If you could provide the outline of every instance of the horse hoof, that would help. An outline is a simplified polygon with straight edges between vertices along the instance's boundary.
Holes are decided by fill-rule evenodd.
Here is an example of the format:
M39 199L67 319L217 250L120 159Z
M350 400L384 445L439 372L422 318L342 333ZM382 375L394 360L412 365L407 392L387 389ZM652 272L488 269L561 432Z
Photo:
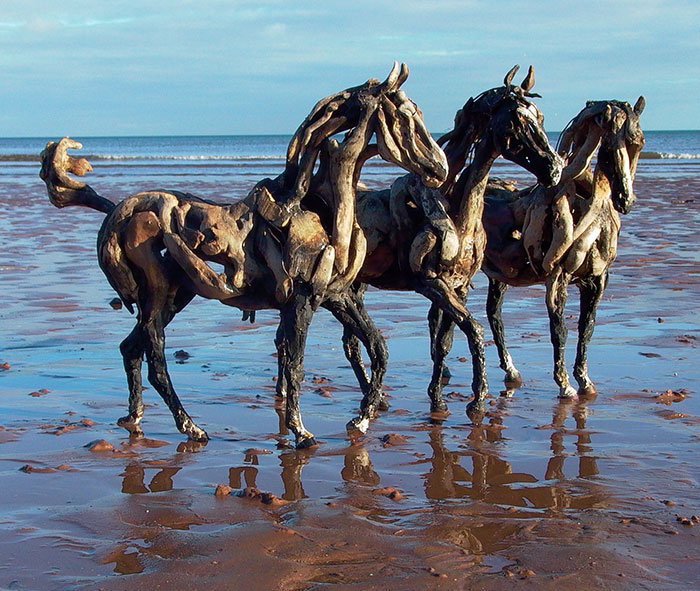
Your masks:
M143 437L144 433L140 425L140 419L136 419L130 416L126 416L119 419L118 418L117 425L129 431L130 436L137 437Z
M578 395L581 397L594 397L597 393L597 389L593 383L590 383L584 386L580 386L578 390Z
M558 397L561 399L569 399L577 397L577 390L570 385L564 387L560 387L560 391Z
M484 417L486 410L486 405L484 400L474 400L467 404L466 413L469 419L476 423L480 421Z
M186 434L189 440L201 443L205 443L209 441L209 436L204 430L197 428L188 431Z
M440 414L449 415L449 411L448 406L443 400L436 402L431 402L430 410L431 414Z
M507 390L511 390L516 389L522 387L523 383L522 377L519 371L517 370L507 371L504 380L504 384Z
M296 443L296 448L301 450L302 449L307 449L318 446L318 444L314 436L310 436L299 440Z
M366 434L367 430L368 431L370 419L357 417L353 419L346 424L346 430L349 437L354 440L359 438Z

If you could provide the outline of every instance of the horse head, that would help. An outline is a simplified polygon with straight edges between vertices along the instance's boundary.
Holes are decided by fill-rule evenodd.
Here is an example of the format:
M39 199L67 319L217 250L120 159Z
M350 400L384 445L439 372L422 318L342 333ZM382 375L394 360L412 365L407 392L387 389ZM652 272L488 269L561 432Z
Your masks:
M381 97L376 111L377 123L375 134L378 152L381 157L419 176L427 187L436 187L443 183L447 177L448 167L445 155L426 128L422 112L417 106L400 88L409 75L408 65L395 63L394 68L385 82L380 85L379 93Z
M396 63L384 83L372 78L362 85L344 90L320 101L297 130L289 145L286 168L283 177L283 187L294 192L290 201L300 203L309 192L311 184L328 187L333 215L332 244L336 250L335 267L342 275L349 268L352 257L351 241L354 230L356 189L362 167L368 158L378 154L388 161L416 174L429 186L438 186L446 179L447 163L444 153L427 131L421 112L400 88L409 75L408 66ZM342 132L346 133L341 141L332 137ZM370 144L372 137L376 137L376 144ZM320 158L320 165L316 171L316 164ZM361 257L354 256L358 263Z
M640 96L633 108L628 102L614 100L602 101L589 101L586 106L571 122L562 134L560 141L560 152L565 151L573 154L585 144L590 137L599 138L596 169L596 173L604 176L610 187L612 204L619 213L628 214L636 200L633 188L633 182L639 157L645 142L644 135L638 120L645 107L645 98Z
M512 81L519 67L515 65L505 77L503 86L491 89L468 101L456 115L454 129L439 139L438 143L444 147L450 167L449 180L454 181L478 144L489 150L493 157L500 155L532 172L539 182L546 186L552 186L559 180L563 163L550 145L543 126L545 118L531 99L540 96L531 92L535 82L534 70L531 65L521 85L514 85Z
M384 83L372 78L362 85L344 90L319 101L297 130L289 144L284 184L289 188L294 186L296 198L301 199L307 192L315 166L323 150L342 151L350 156L345 161L354 165L353 176L355 180L359 175L359 170L367 159L378 154L384 159L420 176L428 186L437 186L446 178L447 164L444 154L427 130L420 110L415 104L401 89L409 74L408 65L396 63ZM342 142L331 139L336 135L345 132ZM372 136L376 136L376 144L370 144Z

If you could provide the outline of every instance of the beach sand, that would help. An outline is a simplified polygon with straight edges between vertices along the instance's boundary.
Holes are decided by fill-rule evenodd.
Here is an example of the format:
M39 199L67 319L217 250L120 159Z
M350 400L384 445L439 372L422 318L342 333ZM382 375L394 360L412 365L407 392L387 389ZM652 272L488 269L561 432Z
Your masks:
M542 288L510 290L504 313L512 352L526 383L513 397L499 397L502 378L492 343L487 348L492 398L484 424L474 427L464 414L471 379L466 342L458 337L449 362L454 377L446 388L452 414L440 424L430 419L426 392L430 369L425 300L414 294L369 292L367 299L372 315L389 341L391 358L386 383L392 408L373 423L365 439L350 445L343 429L360 401L358 387L342 353L339 327L325 311L315 317L307 350L303 408L305 422L322 444L311 451L294 451L274 398L276 314L261 312L255 325L240 322L240 313L213 302L197 301L175 320L168 332L168 357L174 383L186 408L212 438L207 445L189 443L176 431L170 414L151 388L146 391L145 439L132 440L114 422L125 413L127 395L118 344L133 326L128 311L111 309L113 294L95 262L94 241L102 217L91 211L52 209L40 184L7 183L0 199L2 225L0 399L0 588L13 590L240 589L282 590L359 589L691 589L700 579L698 555L700 502L697 455L700 443L700 404L697 333L699 180L696 175L668 180L642 170L635 184L639 203L623 221L619 256L600 310L590 356L591 375L600 390L595 398L557 401ZM484 324L485 279L479 276L469 306ZM578 312L577 291L571 288L567 318L573 330ZM217 485L231 486L232 494L215 496ZM571 367L575 334L571 332L568 359Z

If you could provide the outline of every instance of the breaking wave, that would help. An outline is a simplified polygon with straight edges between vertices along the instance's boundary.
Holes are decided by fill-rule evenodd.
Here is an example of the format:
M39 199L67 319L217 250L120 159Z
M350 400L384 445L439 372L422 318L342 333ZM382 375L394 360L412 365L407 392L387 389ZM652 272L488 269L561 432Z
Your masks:
M79 156L91 161L151 162L161 161L188 162L204 162L208 161L225 162L239 162L274 161L285 160L285 155L233 156L209 155L117 155L77 154L76 152L75 157ZM0 154L0 162L39 162L39 154Z
M663 160L667 159L674 160L696 160L700 159L700 154L686 153L657 152L656 152L642 152L640 158L654 160L659 159Z

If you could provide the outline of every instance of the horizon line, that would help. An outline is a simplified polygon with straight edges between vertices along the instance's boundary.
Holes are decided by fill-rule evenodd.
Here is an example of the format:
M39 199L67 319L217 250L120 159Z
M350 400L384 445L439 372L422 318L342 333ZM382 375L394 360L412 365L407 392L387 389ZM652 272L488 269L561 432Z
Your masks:
M233 136L244 137L268 137L293 136L295 132L279 133L198 133L150 134L105 134L101 135L81 134L80 133L62 137L104 138L154 138L177 137L229 137ZM46 134L44 135L10 136L0 136L0 140L43 139L57 137L55 134ZM695 132L700 133L700 129L674 128L666 128L664 129L645 129L644 132ZM434 136L440 136L450 130L439 132L430 132ZM564 130L548 130L547 133L554 134L562 132Z

